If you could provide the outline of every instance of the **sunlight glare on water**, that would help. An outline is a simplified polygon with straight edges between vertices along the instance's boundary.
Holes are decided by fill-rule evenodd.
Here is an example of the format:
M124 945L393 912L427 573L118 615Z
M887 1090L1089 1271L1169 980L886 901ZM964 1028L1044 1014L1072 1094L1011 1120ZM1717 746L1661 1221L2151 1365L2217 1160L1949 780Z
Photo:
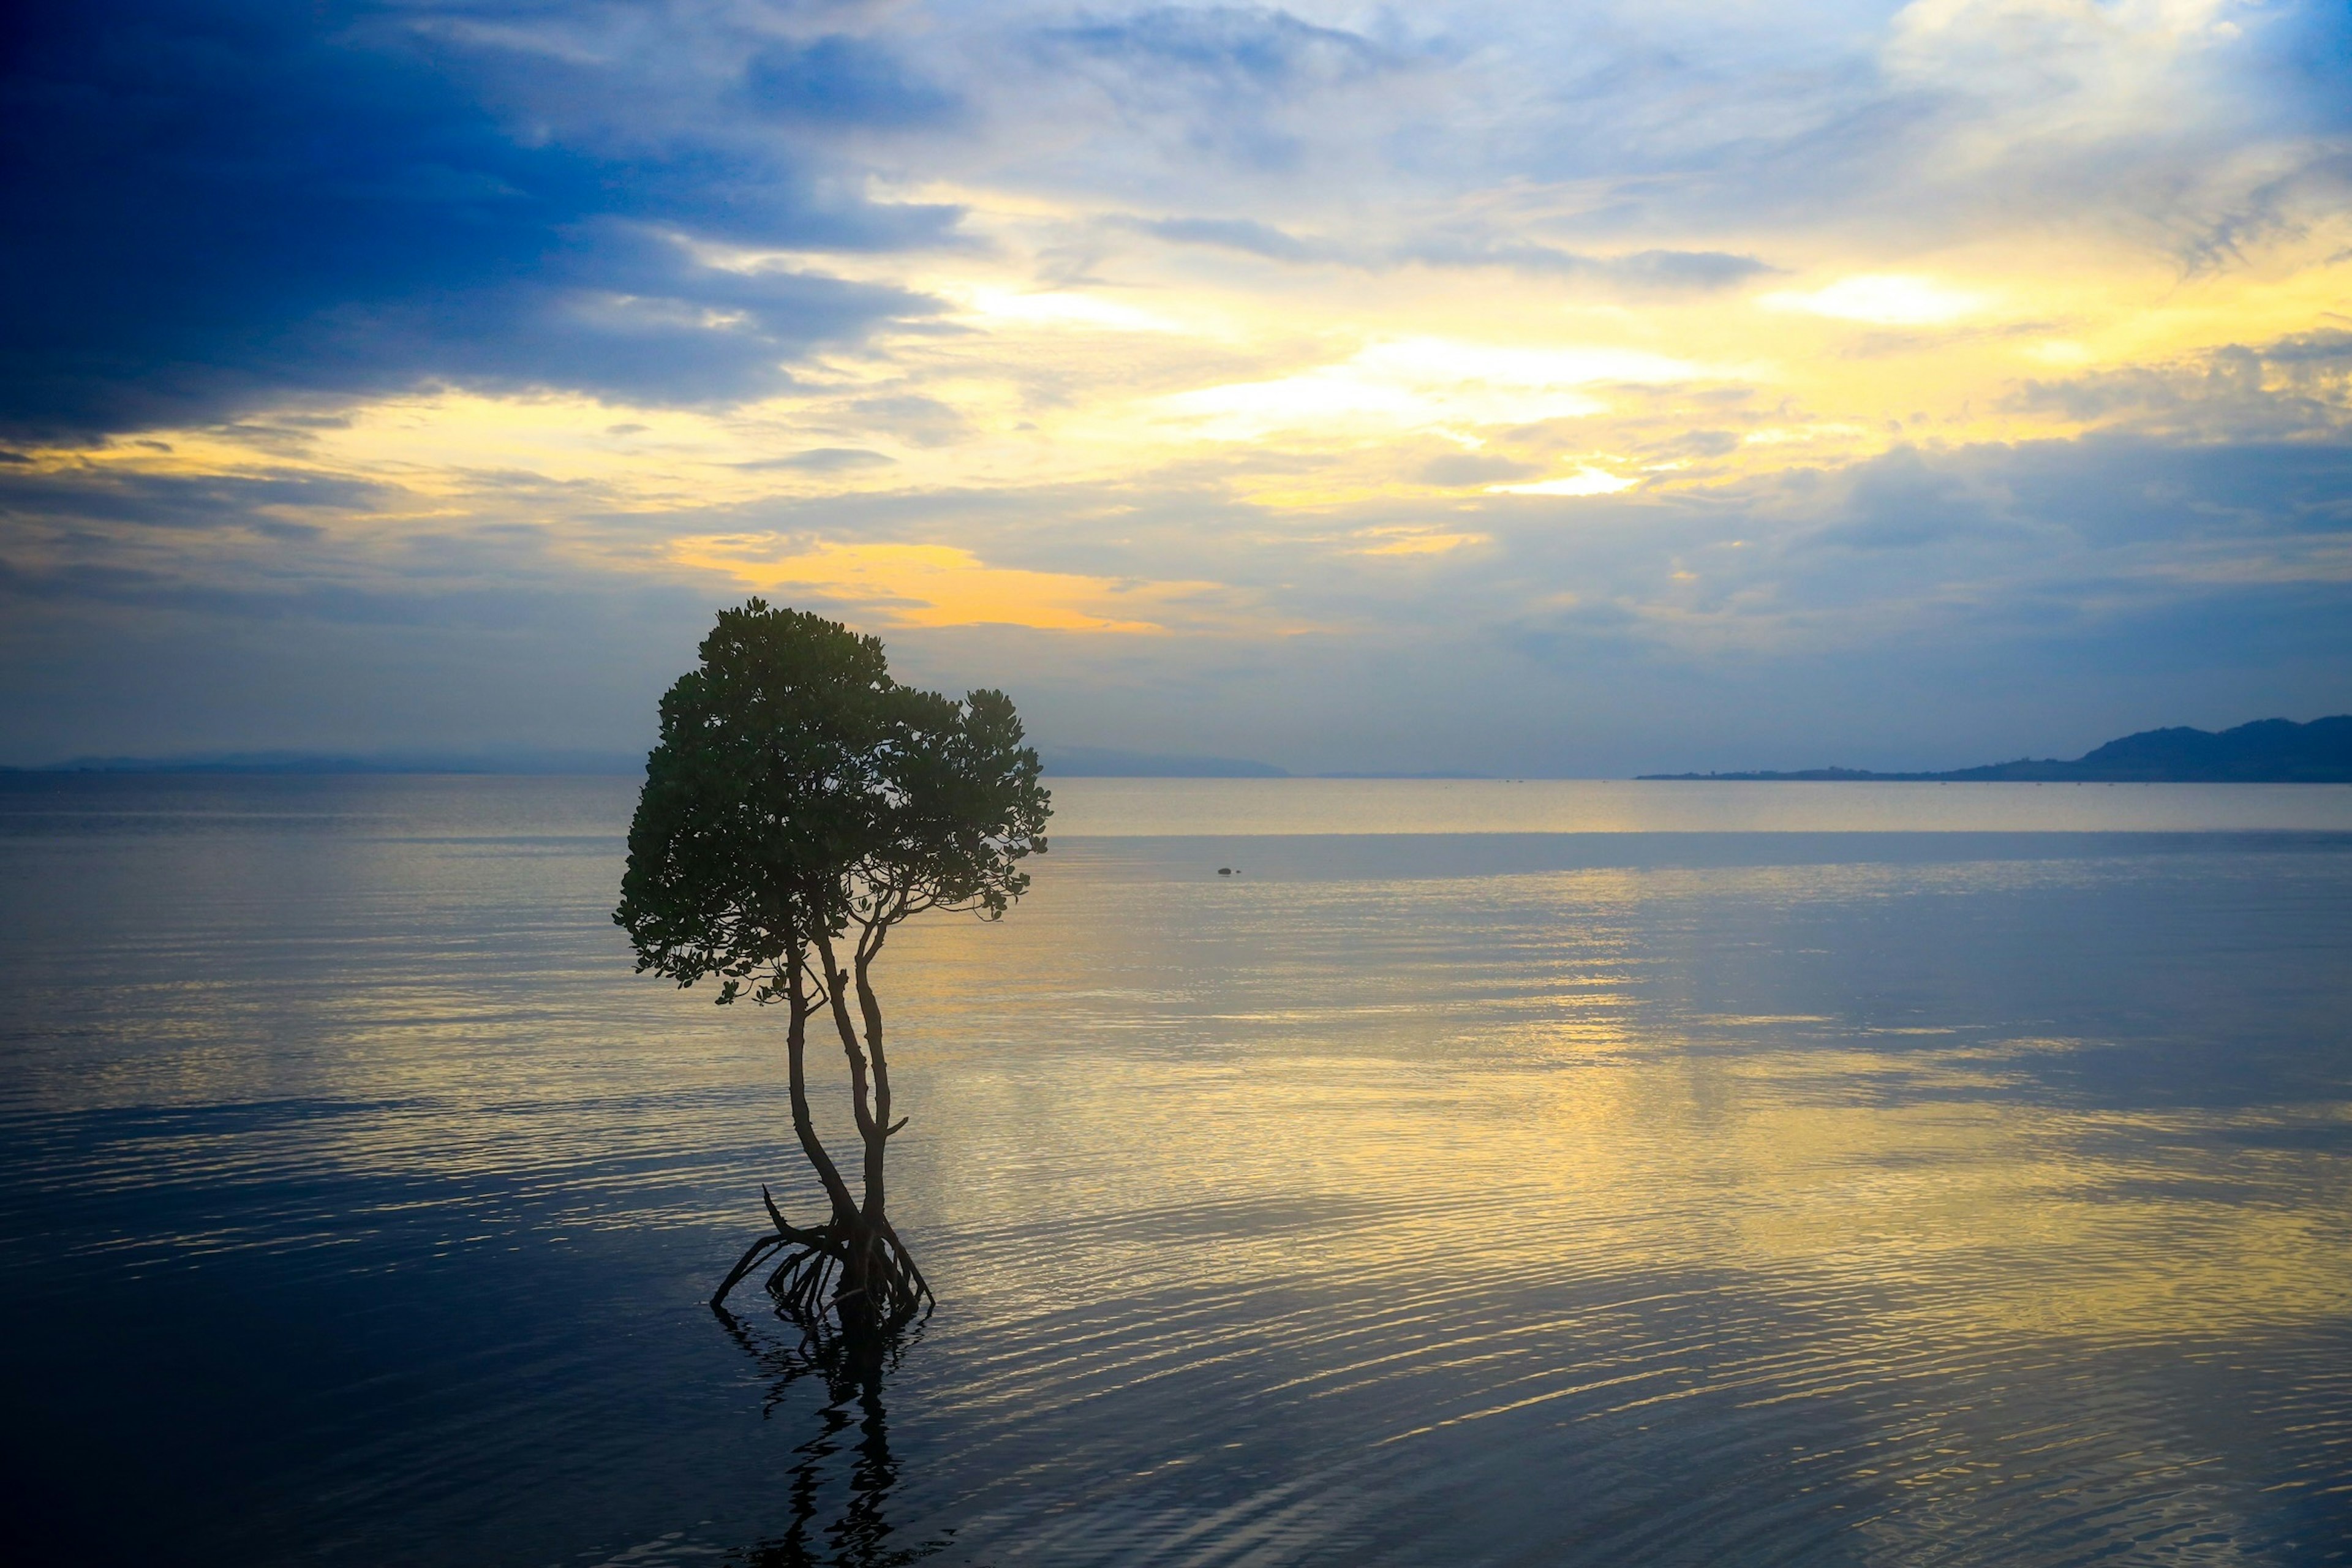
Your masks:
M875 1391L797 1375L788 1331L754 1317L731 1337L698 1302L752 1230L760 1180L806 1213L784 1121L774 1019L634 976L609 910L633 787L619 779L86 779L11 783L0 797L8 996L5 1093L9 1462L87 1561L286 1562L1223 1563L2316 1563L2352 1561L2352 849L2339 791L1953 787L1059 780L1055 847L1010 920L910 927L887 981L902 1109L893 1200L943 1305ZM161 1448L152 1514L103 1500Z

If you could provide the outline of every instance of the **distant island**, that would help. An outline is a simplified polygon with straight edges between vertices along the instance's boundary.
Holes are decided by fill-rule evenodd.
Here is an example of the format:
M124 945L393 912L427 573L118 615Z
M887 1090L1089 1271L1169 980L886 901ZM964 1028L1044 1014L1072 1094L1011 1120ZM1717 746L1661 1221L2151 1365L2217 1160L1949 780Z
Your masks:
M2338 715L2299 724L2284 719L2261 720L2215 733L2182 726L2142 731L2111 742L2074 761L2025 759L1945 772L1886 773L1835 767L1788 772L1748 772L1640 775L1654 780L1779 781L2177 783L2352 783L2352 715Z

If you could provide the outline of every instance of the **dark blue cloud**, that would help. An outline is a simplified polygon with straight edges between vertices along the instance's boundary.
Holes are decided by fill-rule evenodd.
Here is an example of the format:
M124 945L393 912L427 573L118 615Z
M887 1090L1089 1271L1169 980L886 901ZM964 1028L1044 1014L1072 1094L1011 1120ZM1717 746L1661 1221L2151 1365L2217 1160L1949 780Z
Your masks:
M2352 535L2352 447L2340 442L2240 442L2187 445L2113 432L2091 435L2077 442L2042 441L2004 449L1996 475L2020 512L2062 521L2085 541L2102 546L2172 540L2289 541L2318 534Z
M0 519L20 527L110 524L177 531L231 529L285 537L314 537L319 528L278 515L289 511L365 512L397 493L371 481L290 469L257 474L160 475L105 468L14 471L0 468Z
M1310 24L1279 10L1254 7L1160 7L1038 31L1032 37L1036 58L1055 76L1091 82L1113 115L1130 123L1158 122L1186 146L1245 168L1288 170L1303 161L1314 138L1304 127L1318 97L1369 84L1425 62L1356 33Z
M960 119L964 106L955 95L911 72L893 55L870 41L842 36L828 36L805 43L772 43L754 56L745 72L744 89L751 102L762 113L785 121L892 128L933 125Z
M212 416L287 393L348 394L439 379L692 401L739 397L777 384L781 360L928 306L904 292L804 275L747 276L702 265L669 235L793 248L877 249L937 243L956 218L952 209L880 207L849 196L774 138L571 136L496 110L450 36L419 32L420 8L358 0L297 6L255 0L90 0L71 5L12 7L0 82L0 157L6 216L0 226L0 426L23 433L77 433ZM772 112L867 121L885 111L887 68L877 57L817 44L761 90ZM541 92L594 95L593 74L575 65L506 62L505 71L537 70ZM604 117L625 110L629 61L608 70ZM470 7L476 24L501 8Z
M2352 446L2343 441L2182 441L2111 430L2077 438L1980 445L1941 453L1902 447L1829 474L1800 470L1766 481L1749 505L1759 525L1783 531L1781 549L1757 553L1744 570L1773 577L1776 602L1830 607L1886 605L1963 584L1968 601L2038 620L2128 603L2167 602L2295 582L2313 592L2341 594L2326 573L2307 564L2311 552L2352 543Z
M1861 551L1905 550L1963 535L1980 535L1996 524L1979 491L1959 474L1932 467L1915 449L1899 448L1858 466L1849 476L1840 520L1811 537L1806 543Z
M1160 78L1180 77L1218 84L1231 91L1265 92L1370 76L1395 63L1387 50L1355 33L1312 25L1281 11L1256 7L1166 7L1147 9L1128 16L1051 29L1043 36L1048 45Z

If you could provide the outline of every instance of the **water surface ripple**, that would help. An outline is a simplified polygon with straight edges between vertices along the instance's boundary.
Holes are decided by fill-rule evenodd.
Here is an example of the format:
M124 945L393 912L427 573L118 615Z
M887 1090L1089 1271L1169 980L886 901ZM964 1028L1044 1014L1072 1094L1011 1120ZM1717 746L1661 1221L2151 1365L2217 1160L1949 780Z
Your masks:
M943 1307L877 1382L812 1362L772 1319L720 1324L698 1300L751 1231L761 1179L809 1207L788 1146L773 1019L633 976L609 910L631 789L617 780L81 778L0 784L0 1277L11 1467L33 1535L71 1560L259 1563L2327 1563L2352 1561L2352 844L2313 806L2208 794L2041 822L1956 823L1950 804L1864 804L1851 832L1823 826L1827 785L1778 829L1601 787L1552 792L1541 831L1495 789L1432 807L1412 790L1256 795L1219 816L1196 784L1064 782L1066 835L1012 920L910 930L890 975L901 1099L914 1114L894 1186Z

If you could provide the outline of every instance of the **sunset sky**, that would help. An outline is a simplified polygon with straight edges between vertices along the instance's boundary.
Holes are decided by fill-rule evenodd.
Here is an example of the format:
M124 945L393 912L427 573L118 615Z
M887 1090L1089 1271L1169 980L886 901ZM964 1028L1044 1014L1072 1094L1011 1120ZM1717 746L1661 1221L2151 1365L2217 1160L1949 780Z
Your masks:
M756 592L880 634L908 679L1008 689L1045 742L1256 758L1294 769L1583 773L1743 766L1944 766L2080 751L2127 730L2352 710L2352 26L2340 5L2195 0L1222 6L988 4L90 2L9 20L0 140L7 173L0 415L0 763L242 749L628 752L718 607Z

